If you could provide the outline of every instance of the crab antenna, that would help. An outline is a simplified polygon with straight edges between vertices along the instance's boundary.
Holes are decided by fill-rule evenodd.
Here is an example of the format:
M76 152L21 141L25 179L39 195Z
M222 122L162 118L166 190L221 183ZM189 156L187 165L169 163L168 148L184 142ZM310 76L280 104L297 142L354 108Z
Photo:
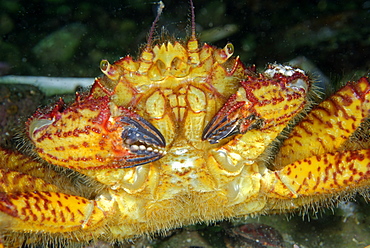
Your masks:
M155 27L158 21L163 9L164 9L165 6L163 2L161 1L158 2L157 14L155 20L153 22L150 30L148 39L147 44L147 48L149 48L150 47L152 42L153 36L155 29Z
M194 5L192 0L189 0L190 4L191 12L191 39L194 40L196 39L196 31L195 20Z
M187 46L189 53L189 58L191 63L195 65L197 65L200 63L200 59L198 51L199 47L198 41L196 37L196 36L195 15L194 10L193 0L189 0L191 11L191 36L187 44Z

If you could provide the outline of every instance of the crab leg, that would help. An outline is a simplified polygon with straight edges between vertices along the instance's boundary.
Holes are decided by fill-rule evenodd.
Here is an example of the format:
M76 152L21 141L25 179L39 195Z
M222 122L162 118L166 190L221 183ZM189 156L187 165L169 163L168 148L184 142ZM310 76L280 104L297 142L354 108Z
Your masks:
M288 165L281 170L272 172L265 175L267 185L271 185L266 191L269 197L279 199L285 199L291 204L279 204L279 209L287 208L296 208L306 204L316 202L322 199L329 199L326 195L341 196L347 196L352 192L360 192L369 185L370 177L370 149L365 149L361 150L337 152L314 156L303 160L300 160Z
M93 232L97 226L101 226L105 218L105 212L98 207L97 202L82 197L53 192L28 192L24 193L14 193L8 194L4 193L0 193L0 227L8 230L26 232L38 232L59 233L91 229Z
M102 199L96 201L73 195L59 192L63 190L55 185L38 177L50 174L50 180L57 180L52 170L48 170L44 164L33 160L19 153L4 150L0 150L0 155L7 155L0 157L0 176L0 230L3 229L11 231L60 233L86 229L94 230L98 226L105 221L106 213L100 205L110 208L110 202ZM20 170L24 172L14 171Z
M49 169L43 164L39 162L35 161L31 158L19 153L3 149L0 148L0 192L9 193L25 192L42 191L49 191L56 192L61 190L57 187L49 182L53 180L59 176L54 171ZM49 178L48 182L41 178Z
M58 187L52 184L51 184L40 178L35 177L19 172L6 169L0 169L0 192L10 193L19 192L30 192L40 190L45 190L54 192L58 191Z
M352 191L361 191L370 181L370 149L347 150L343 151L341 148L369 114L370 106L369 100L370 96L370 84L367 78L361 78L357 83L349 83L331 97L314 108L293 130L290 137L284 142L276 160L278 165L273 172L265 174L266 181L270 183L265 185L274 185L266 189L268 197L280 199L301 198L288 207L295 207L320 200L318 196L335 195L341 193L345 195ZM363 147L368 148L367 144L362 144ZM345 124L340 120L346 119ZM308 146L312 149L304 149ZM290 154L288 156L281 154Z
M289 138L284 142L275 161L275 169L279 169L295 161L315 155L323 154L329 152L334 152L342 146L370 113L370 81L366 78L362 78L356 82L350 82L335 94L315 107L292 131ZM305 148L310 147L310 149Z

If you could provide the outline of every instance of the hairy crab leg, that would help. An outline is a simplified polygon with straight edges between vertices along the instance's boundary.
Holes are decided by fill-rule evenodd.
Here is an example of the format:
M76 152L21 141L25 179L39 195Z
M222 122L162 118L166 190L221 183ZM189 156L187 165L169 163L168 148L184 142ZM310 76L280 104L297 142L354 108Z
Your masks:
M332 199L333 196L347 198L351 193L358 192L363 193L368 196L366 191L369 187L370 173L370 149L362 149L364 150L347 151L324 154L310 157L303 160L299 160L286 166L281 170L275 171L265 174L265 184L271 186L266 186L267 197L279 200L285 200L287 204L274 204L272 200L270 209L294 209L309 204Z
M332 96L318 105L303 119L297 124L282 145L277 156L274 163L275 169L283 168L286 165L310 156L323 154L329 152L335 152L343 145L359 126L370 114L370 83L368 79L364 77L356 82L351 82L347 84ZM304 149L309 146L311 149Z
M63 193L65 190L36 176L46 176L45 173L53 172L48 170L42 170L46 165L33 160L21 154L1 149L0 153L8 155L0 158L1 166L5 168L0 170L0 230L4 228L9 231L61 233L81 230L82 229L90 229L93 231L99 226L106 221L107 214L111 209L113 202L105 199L91 200L79 196ZM22 168L35 176L12 170L18 168ZM38 172L33 170L38 167ZM50 179L55 179L53 175Z
M355 188L360 190L362 186L367 186L370 179L370 149L361 149L363 150L348 151L329 153L310 157L303 160L299 160L286 166L281 170L273 172L271 177L277 177L270 190L271 194L283 198L296 198L302 196L316 196L319 194L335 194L342 191L346 193Z
M45 169L45 164L35 161L31 158L16 152L9 151L4 149L0 148L0 192L9 193L41 191L59 192L61 189L39 177L45 177L50 179L49 181L53 180L55 175L52 170Z
M62 233L90 229L92 233L98 227L102 229L106 220L107 212L102 210L94 200L89 200L83 197L54 192L39 192L12 193L8 194L0 192L0 219L1 221L0 228L4 227L8 230L24 232L35 232Z
M362 78L357 82L349 83L328 99L324 101L314 108L293 130L290 137L283 144L280 153L277 158L280 168L274 168L275 170L265 174L267 189L268 197L287 200L287 204L279 204L289 209L301 206L325 199L332 199L328 195L345 197L354 192L366 193L370 177L370 149L347 150L341 151L341 147L355 131L363 120L368 118L370 109L370 81L366 78ZM368 144L365 143L361 145L368 149ZM343 117L347 120L345 124L341 121ZM291 156L281 156L287 152ZM312 149L305 149L308 145ZM361 143L362 139L357 141ZM306 123L310 123L309 127Z
M2 148L0 148L0 168L6 171L15 171L23 173L32 176L36 178L48 178L50 182L55 178L60 176L59 174L45 166L45 164L35 160L34 158L22 154L18 152L12 151ZM17 179L13 180L17 183L19 183Z

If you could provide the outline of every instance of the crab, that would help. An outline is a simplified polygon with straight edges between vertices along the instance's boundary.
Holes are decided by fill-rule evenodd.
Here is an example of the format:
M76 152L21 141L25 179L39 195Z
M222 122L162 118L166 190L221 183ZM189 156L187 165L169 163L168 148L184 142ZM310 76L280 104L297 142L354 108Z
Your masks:
M246 67L238 57L233 56L233 45L229 42L223 49L206 44L200 45L195 34L194 9L192 5L192 32L187 42L165 41L154 44L151 36L159 15L154 22L147 44L137 59L127 56L111 64L105 59L99 65L104 75L96 79L90 90L84 93L77 93L74 103L67 104L61 99L53 105L37 111L26 123L26 132L34 153L30 156L2 149L0 176L0 221L1 243L11 246L16 239L19 243L56 242L52 240L68 240L85 244L93 240L120 241L144 235L150 235L186 225L202 222L209 223L219 220L265 214L289 212L312 207L327 206L358 192L367 197L370 183L370 156L367 119L370 109L370 83L367 77L348 83L327 99L317 105L311 79L303 70L286 65L271 64L259 74L254 66Z

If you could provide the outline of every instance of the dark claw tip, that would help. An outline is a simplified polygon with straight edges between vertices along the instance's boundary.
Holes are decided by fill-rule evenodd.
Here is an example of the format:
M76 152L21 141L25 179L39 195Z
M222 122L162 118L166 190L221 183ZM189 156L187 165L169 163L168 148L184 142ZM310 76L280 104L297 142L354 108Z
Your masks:
M136 166L141 165L155 161L163 157L166 153L164 149L166 145L165 139L158 129L156 128L150 123L140 116L136 115L131 116L125 116L121 118L121 122L125 123L126 125L123 129L122 133L123 145L127 147L133 155L125 161L129 164L125 167L132 167Z

